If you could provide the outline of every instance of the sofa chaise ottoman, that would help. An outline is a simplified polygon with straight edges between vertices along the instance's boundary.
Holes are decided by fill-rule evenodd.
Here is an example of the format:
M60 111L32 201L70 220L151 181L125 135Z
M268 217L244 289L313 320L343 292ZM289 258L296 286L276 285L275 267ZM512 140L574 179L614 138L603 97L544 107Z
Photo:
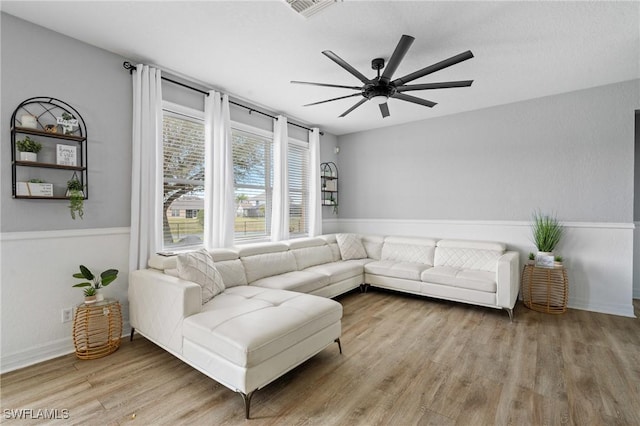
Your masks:
M332 299L291 291L244 285L231 286L202 305L202 286L156 270L147 269L132 272L129 290L131 338L135 331L226 387L241 394L244 402L246 419L250 417L250 405L252 394L337 341L340 352L342 305ZM234 256L223 250L213 250L213 256L218 258L217 267L225 271L227 278L232 282Z

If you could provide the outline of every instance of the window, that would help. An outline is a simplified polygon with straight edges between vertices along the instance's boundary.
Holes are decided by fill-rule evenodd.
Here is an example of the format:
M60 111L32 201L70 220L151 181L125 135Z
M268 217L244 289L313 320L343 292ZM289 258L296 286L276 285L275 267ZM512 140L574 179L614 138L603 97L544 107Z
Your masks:
M308 235L309 193L309 153L308 144L290 139L288 146L288 165L289 213L290 217L289 228L291 238L306 236Z
M202 244L203 239L204 211L204 125L202 112L197 111L165 102L163 109L163 234L163 248L177 248Z
M264 239L270 237L270 219L272 196L273 173L272 166L273 140L268 132L264 132L234 123L232 131L232 145L236 210L235 229L235 240L240 241L254 239Z

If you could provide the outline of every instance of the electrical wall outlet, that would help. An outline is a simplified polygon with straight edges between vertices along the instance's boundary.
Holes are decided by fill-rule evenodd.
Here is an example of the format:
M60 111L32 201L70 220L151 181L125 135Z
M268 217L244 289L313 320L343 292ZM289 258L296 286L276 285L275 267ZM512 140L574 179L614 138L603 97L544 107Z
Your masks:
M65 308L67 309L62 309L61 313L61 317L62 323L71 322L73 319L73 308Z

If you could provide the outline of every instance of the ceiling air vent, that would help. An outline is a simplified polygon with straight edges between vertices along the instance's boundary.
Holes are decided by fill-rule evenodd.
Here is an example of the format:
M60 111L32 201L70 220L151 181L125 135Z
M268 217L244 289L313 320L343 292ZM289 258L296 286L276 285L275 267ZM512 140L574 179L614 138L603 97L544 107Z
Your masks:
M308 18L313 15L317 13L327 7L337 2L339 0L286 0L287 3L298 13L306 18Z

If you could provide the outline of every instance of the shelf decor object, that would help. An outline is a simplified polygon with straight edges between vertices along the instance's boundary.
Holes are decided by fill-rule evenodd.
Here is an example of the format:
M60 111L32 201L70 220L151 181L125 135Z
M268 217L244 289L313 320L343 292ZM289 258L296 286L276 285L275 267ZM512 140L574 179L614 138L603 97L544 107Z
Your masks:
M73 324L73 339L77 358L87 360L101 358L114 352L119 348L122 331L122 320L121 307L118 301L113 299L105 299L102 301L89 304L84 303L77 306Z
M336 164L331 162L320 163L321 193L321 206L330 206L334 207L334 212L338 206L338 170Z
M563 266L557 267L542 267L528 264L524 266L521 282L522 284L522 294L524 305L528 308L535 311L552 314L561 314L566 312L568 299L568 279L566 270Z
M88 199L87 154L87 130L84 120L77 110L67 103L53 97L33 97L21 102L13 112L10 123L11 135L12 195L14 199L34 199L65 200L70 198L65 194L67 182L75 173L84 190L84 199ZM36 161L26 161L17 156L18 152L17 145L19 141L21 145L27 140L42 147ZM46 179L53 189L53 192L25 191L22 183L31 181L33 176L28 174L37 170L38 174L34 177Z

